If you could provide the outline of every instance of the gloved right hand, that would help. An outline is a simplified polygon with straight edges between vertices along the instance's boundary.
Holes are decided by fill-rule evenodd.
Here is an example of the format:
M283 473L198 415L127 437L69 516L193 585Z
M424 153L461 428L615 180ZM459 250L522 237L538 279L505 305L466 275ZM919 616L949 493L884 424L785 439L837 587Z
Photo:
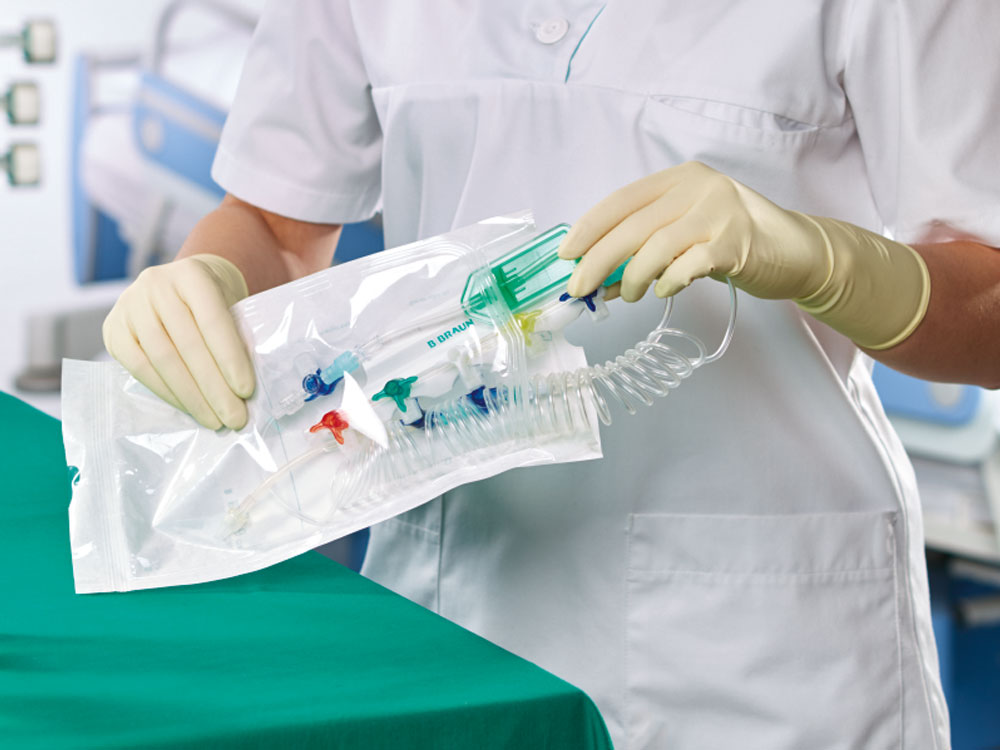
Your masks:
M627 259L620 292L627 302L640 299L654 279L658 296L671 297L700 277L728 278L745 292L764 299L792 299L804 311L872 351L892 348L908 337L923 320L930 298L930 277L925 261L913 248L859 227L835 219L807 215L782 208L756 192L704 164L689 162L654 174L627 185L601 201L577 221L558 248L562 259L582 258L566 286L569 293L578 297L595 289Z
M105 347L133 376L166 402L190 414L204 427L241 429L247 423L248 415L244 400L252 395L255 385L254 371L248 353L229 310L229 306L249 295L245 279L237 267L227 259L211 254L198 254L144 270L122 294L102 325Z

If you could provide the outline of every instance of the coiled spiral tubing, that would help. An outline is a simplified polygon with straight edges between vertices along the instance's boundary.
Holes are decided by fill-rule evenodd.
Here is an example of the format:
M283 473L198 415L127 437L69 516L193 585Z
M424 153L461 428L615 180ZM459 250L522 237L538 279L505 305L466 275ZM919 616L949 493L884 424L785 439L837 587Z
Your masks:
M394 420L387 423L388 447L374 446L352 473L366 478L365 484L377 486L381 483L411 478L438 462L484 448L494 448L506 441L527 436L544 437L570 433L590 427L590 403L602 423L612 423L612 403L631 414L667 395L700 367L723 356L733 337L737 306L735 289L730 281L730 312L722 341L712 354L698 336L669 326L674 298L668 299L658 325L644 339L611 361L571 371L534 377L525 384L481 389L476 399L464 395L425 412L423 429L417 431ZM691 349L685 354L679 343Z
M588 396L602 423L609 426L612 422L611 402L617 403L633 416L640 405L650 406L656 397L665 397L701 366L719 359L727 349L734 333L737 304L735 288L729 280L730 310L726 329L719 347L710 355L701 339L694 335L668 325L674 298L668 298L661 320L645 339L612 360L573 371L534 377L531 382L532 400L540 411L548 411L551 426L558 428L555 422L560 416L572 420L575 408L586 414L585 404ZM666 342L670 339L687 342L698 353L692 357L685 354L676 346Z

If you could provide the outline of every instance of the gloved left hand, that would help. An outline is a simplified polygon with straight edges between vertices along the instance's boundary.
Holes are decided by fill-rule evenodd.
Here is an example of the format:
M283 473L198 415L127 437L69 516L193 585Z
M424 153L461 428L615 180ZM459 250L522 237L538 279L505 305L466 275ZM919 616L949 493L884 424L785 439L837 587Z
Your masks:
M631 257L622 277L621 295L627 302L639 299L656 278L655 293L662 297L672 296L700 277L730 278L736 286L759 298L793 300L803 309L866 348L886 349L902 341L918 326L926 311L930 290L929 274L922 258L911 248L850 224L783 209L747 187L701 163L689 162L636 181L612 194L587 212L572 228L561 245L559 255L566 260L583 256L568 285L568 293L579 297L597 288L619 265Z
M167 403L190 414L202 425L214 430L223 426L241 430L247 424L248 414L244 400L250 397L254 389L254 368L228 307L249 294L243 274L230 260L214 254L197 254L144 270L123 293L103 323L103 334L106 348L131 374Z

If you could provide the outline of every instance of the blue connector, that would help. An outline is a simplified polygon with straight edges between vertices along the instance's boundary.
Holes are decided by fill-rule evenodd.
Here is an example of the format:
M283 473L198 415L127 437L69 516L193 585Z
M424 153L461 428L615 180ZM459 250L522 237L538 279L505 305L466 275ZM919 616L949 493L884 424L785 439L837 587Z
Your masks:
M302 382L302 386L308 397L304 400L308 402L320 396L329 395L343 378L344 374L355 371L360 366L360 362L353 352L347 351L338 356L332 364L326 368L317 370L305 376Z

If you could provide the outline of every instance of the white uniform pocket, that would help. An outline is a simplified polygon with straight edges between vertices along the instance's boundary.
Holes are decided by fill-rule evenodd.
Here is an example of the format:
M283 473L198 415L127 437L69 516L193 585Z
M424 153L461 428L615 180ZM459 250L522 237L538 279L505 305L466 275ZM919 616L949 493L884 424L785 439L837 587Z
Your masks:
M900 665L896 599L895 512L767 516L691 515L633 515L629 535L626 672L629 750L664 747L673 750L747 750L893 748L900 746Z
M740 143L771 151L808 149L822 132L820 126L795 120L773 112L758 110L720 101L678 96L655 95L649 97L646 116L659 125L673 132L685 131L704 138L718 139L726 143Z

